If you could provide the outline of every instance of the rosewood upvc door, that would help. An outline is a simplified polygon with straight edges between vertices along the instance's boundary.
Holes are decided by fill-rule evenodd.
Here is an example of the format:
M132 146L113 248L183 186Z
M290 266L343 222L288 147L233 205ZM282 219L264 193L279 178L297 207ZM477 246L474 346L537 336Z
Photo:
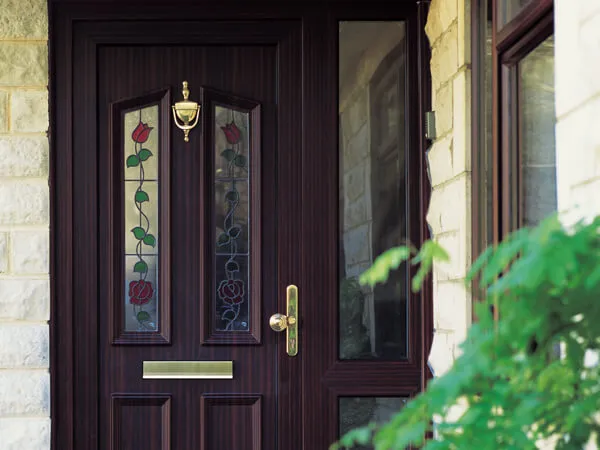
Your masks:
M428 103L427 48L421 32L426 11L423 2L332 2L316 6L306 2L194 2L172 5L168 2L51 2L52 120L52 381L53 449L172 449L323 450L349 427L385 418L423 388L430 332L428 293L410 294L405 285L411 271L405 267L386 284L369 291L358 286L356 278L380 252L409 238L416 246L426 237L423 221L427 198L421 116ZM173 106L189 95L198 119L187 138L175 121ZM373 54L372 67L361 72L368 82L359 84L359 62Z

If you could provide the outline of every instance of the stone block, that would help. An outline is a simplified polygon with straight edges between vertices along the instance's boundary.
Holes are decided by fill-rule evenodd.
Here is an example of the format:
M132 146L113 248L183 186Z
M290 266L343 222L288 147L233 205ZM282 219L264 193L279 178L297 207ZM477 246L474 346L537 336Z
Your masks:
M463 340L466 335L467 330L471 323L472 313L471 295L468 291L464 281L437 281L434 291L434 326L436 330L449 330L454 332L458 342Z
M455 22L450 27L436 43L432 50L431 62L430 64L432 80L432 88L438 92L441 85L449 81L458 70L458 45L457 26Z
M436 140L427 153L427 159L429 172L432 186L435 187L450 180L454 177L453 156L453 140L452 135L447 135L446 137Z
M453 280L461 280L465 278L471 263L471 236L461 230L447 233L440 235L435 238L436 242L446 250L450 258L450 262L435 262L433 269L435 276L437 282Z
M8 271L9 252L8 251L8 233L0 232L0 273L4 273Z
M47 224L49 220L49 191L48 182L40 180L26 180L20 179L14 180L4 179L0 185L0 225L37 224Z
M49 233L48 229L31 231L16 231L11 233L11 265L13 273L33 273L46 274L49 270Z
M3 323L0 327L0 368L47 368L49 365L49 334L48 325L44 324L33 324Z
M0 42L0 60L2 63L0 66L0 86L47 86L48 82L48 47L46 43L10 42Z
M0 91L0 133L5 133L8 129L8 120L9 122L8 115L8 93L5 91Z
M43 0L3 0L0 12L0 39L29 39L46 40L48 37L48 23L47 2Z
M344 209L344 230L350 229L365 223L367 220L367 196L363 195L353 203L345 204Z
M47 177L49 168L49 146L48 139L44 136L32 136L28 137L16 136L5 136L0 138L0 176Z
M48 280L10 279L0 279L0 320L16 320L39 321L45 321L49 319L50 299L50 289Z
M457 20L458 42L458 61L459 67L471 63L471 0L457 0Z
M453 174L457 175L465 171L471 172L471 73L471 69L465 69L460 71L453 82Z
M11 94L11 131L16 132L46 132L49 126L48 99L48 91L17 91Z
M353 168L365 160L369 154L370 147L369 140L368 124L366 122L353 137L351 137L347 142L344 153L343 167L345 172Z
M354 202L365 193L367 164L365 163L356 167L344 175L344 183L343 187L345 196L350 202Z
M450 232L459 232L470 237L471 221L471 185L470 178L467 174L463 174L444 185L436 188L432 192L427 217L427 221L434 236Z
M435 331L432 345L428 360L429 365L435 377L440 377L450 369L454 362L454 350L456 345L453 332L449 332Z
M447 83L438 90L435 97L434 109L436 114L436 132L438 139L447 133L452 130L453 126L453 83ZM459 99L455 100L459 102Z
M345 109L342 115L342 124L344 136L347 140L354 136L367 121L368 113L367 96L366 89L361 89L357 95L350 102Z
M448 29L452 22L456 21L458 16L458 2L463 0L433 0L430 5L430 7L425 28L425 30L431 44L433 45L444 31Z
M364 225L344 233L343 237L345 261L346 266L351 266L361 263L370 262L371 254L371 245L369 225Z
M50 443L51 425L50 418L26 418L0 418L0 450L46 450L50 449Z
M37 370L10 370L0 371L0 417L5 416L9 416L13 417L20 416L49 416L50 410L50 378L47 370L35 369Z

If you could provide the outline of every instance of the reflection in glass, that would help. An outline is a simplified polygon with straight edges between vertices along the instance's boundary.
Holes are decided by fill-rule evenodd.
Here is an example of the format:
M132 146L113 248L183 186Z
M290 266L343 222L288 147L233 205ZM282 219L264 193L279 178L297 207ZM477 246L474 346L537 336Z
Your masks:
M249 228L249 209L250 205L249 192L249 117L248 112L241 112L217 105L214 110L215 124L215 175L216 277L216 330L221 331L247 331L249 327L249 255L250 251Z
M340 228L340 342L339 355L341 359L368 359L399 360L407 357L407 270L405 266L393 273L387 282L372 289L359 286L358 277L384 251L394 246L405 243L407 236L407 198L405 108L406 62L405 26L404 22L340 22L339 86Z
M355 428L368 425L369 423L382 424L390 420L392 416L403 408L407 401L407 399L399 397L341 397L339 400L339 428L340 436ZM353 448L359 450L365 450L373 448L371 447L359 446Z
M500 0L496 3L498 22L498 28L501 28L517 16L520 11L533 0Z
M124 234L125 252L124 256L125 278L124 292L125 296L125 330L139 332L156 331L158 327L158 250L159 226L158 213L159 209L158 184L159 163L158 104L145 108L129 112L124 115L124 178L123 187L124 209Z
M554 39L552 35L524 58L519 64L519 93L521 142L522 208L523 225L530 226L536 225L545 217L555 212L557 207L555 138L555 126L556 122L554 84Z

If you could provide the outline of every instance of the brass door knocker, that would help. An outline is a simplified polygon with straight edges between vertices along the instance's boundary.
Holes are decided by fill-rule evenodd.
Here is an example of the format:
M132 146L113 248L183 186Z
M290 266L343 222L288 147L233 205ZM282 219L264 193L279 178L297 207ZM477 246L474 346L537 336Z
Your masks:
M185 100L177 102L172 106L174 120L177 127L184 131L184 141L189 143L189 132L197 125L200 114L200 105L196 102L189 100L189 95L188 82L183 80L183 86L182 93Z

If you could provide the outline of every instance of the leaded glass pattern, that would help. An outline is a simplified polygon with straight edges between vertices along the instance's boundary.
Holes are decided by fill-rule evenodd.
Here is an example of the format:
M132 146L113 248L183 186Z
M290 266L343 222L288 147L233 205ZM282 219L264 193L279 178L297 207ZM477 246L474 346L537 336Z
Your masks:
M250 159L249 112L239 111L216 104L214 108L215 176L215 199L216 249L215 256L216 278L216 331L249 331L249 294L250 228L249 163Z
M158 105L153 105L148 107L124 113L124 150L123 154L124 176L123 188L124 210L124 285L125 331L152 332L158 329L158 276L159 266L158 262L159 216L159 154Z

